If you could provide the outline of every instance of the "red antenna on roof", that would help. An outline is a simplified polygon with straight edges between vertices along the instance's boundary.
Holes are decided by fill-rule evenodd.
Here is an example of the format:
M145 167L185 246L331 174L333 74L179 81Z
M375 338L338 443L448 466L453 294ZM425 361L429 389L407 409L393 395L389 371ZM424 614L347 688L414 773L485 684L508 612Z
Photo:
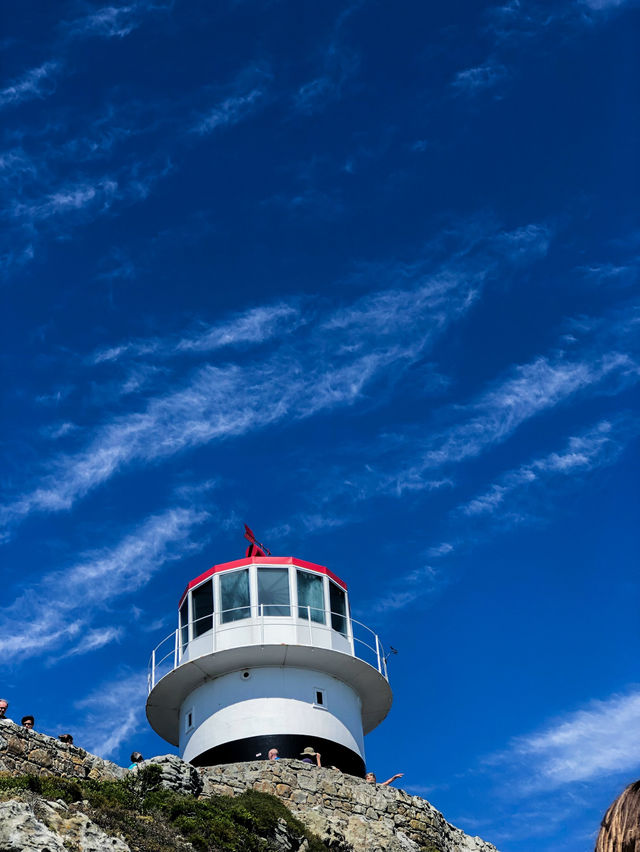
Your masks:
M271 553L264 545L257 541L255 535L251 529L245 524L244 527L245 529L244 536L250 543L246 552L246 557L259 556L270 556Z

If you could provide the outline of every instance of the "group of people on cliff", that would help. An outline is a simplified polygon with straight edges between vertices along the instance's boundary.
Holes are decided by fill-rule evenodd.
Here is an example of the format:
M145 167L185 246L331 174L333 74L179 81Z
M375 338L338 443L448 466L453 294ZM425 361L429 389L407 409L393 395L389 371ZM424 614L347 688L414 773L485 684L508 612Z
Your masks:
M315 757L315 763L318 768L322 766L320 753L316 752L313 747L310 746L305 748L301 754L302 762L313 765L314 761L311 759ZM404 773L396 773L385 781L380 783L379 786L387 786L397 779L403 777ZM279 752L277 748L271 748L268 752L268 760L273 761L279 760ZM367 772L365 776L365 781L370 784L377 785L376 775L372 772ZM338 769L334 765L331 769Z
M13 720L7 716L7 712L9 705L7 699L0 698L0 720L2 720L16 724ZM131 770L137 770L140 764L143 760L142 754L138 752L132 752L130 759L131 762L128 768ZM21 718L20 725L30 731L34 731L35 719L33 715L26 715ZM73 736L69 733L58 735L58 740L69 745L73 745Z
M0 698L0 720L7 721L16 724L12 719L7 716L7 712L9 705L8 701L6 699ZM35 717L30 714L21 717L20 725L30 731L34 731L35 721ZM58 735L58 738L62 743L73 744L73 736L68 733Z

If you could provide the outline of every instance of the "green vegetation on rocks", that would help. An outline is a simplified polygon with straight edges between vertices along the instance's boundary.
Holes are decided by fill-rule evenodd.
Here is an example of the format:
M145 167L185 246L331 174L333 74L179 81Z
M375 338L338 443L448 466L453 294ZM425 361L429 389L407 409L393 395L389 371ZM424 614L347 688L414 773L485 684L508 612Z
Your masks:
M75 781L31 775L0 776L0 799L37 796L49 800L61 800L87 814L91 820L110 834L120 835L132 850L139 852L170 852L193 849L203 852L267 852L282 848L283 837L296 838L296 849L306 840L308 852L326 852L327 847L304 827L276 797L250 789L238 797L216 796L203 800L160 788L160 768L151 764L119 781Z

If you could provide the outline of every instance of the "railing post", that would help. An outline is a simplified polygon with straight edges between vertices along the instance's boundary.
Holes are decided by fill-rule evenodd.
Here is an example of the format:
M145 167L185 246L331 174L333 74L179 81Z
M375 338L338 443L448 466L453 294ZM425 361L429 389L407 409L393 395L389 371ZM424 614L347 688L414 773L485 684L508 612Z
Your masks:
M377 667L379 672L382 673L381 666L380 644L378 635L374 633L376 640L376 647L377 663Z
M309 643L312 647L313 645L313 636L311 622L311 609L310 605L307 605L308 624L309 628Z
M151 689L155 688L155 667L156 653L156 649L152 650L151 669Z
M355 650L355 644L352 619L350 607L347 607L344 618L346 622L347 628L347 638L349 642L351 648L351 652L354 657L357 656Z
M264 604L260 604L261 628L261 644L264 645L265 638L264 635Z
M174 634L174 669L178 667L179 657L179 629L177 629Z

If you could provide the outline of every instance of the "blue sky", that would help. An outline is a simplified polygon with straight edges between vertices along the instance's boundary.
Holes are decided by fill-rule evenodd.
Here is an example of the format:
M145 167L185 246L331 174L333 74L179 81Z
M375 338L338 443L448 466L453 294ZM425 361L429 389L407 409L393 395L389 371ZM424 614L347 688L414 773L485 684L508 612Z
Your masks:
M590 849L605 806L640 770L638 645L638 286L639 6L627 0L420 3L138 0L110 5L67 1L7 3L0 46L0 149L3 367L1 685L13 718L32 711L44 733L73 732L77 743L123 764L134 747L148 755L169 750L148 728L144 713L146 666L151 648L173 628L184 584L211 565L243 555L242 523L247 522L274 552L326 564L349 584L354 614L400 651L389 663L396 704L385 723L367 738L368 764L382 777L404 770L406 790L429 798L454 823L510 852Z

